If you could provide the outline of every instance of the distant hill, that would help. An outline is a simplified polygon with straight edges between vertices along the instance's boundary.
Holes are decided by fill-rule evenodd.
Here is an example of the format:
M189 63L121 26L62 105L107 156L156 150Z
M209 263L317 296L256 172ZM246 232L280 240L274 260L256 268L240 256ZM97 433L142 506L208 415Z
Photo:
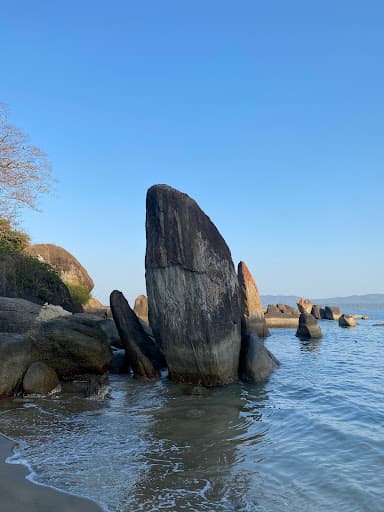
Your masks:
M340 308L348 310L359 310L384 311L384 293L379 293L377 294L355 295L343 297L319 298L314 298L308 297L312 302L314 304L339 306ZM295 306L297 300L300 296L286 295L262 295L261 298L263 305L280 303Z

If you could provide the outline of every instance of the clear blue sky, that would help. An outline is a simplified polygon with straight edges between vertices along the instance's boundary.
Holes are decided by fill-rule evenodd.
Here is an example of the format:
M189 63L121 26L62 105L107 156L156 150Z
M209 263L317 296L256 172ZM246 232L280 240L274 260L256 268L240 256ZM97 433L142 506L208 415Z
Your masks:
M145 217L145 193L153 183L167 183L193 196L216 224L231 248L235 264L243 258L250 266L262 293L301 294L312 297L384 291L384 139L384 2L369 0L252 0L72 1L1 1L0 30L1 60L0 99L11 107L11 121L29 134L33 142L47 152L59 182L55 195L41 200L42 213L24 212L23 225L35 242L52 242L67 248L84 264L96 282L95 295L105 302L112 288L123 290L130 300L144 291Z

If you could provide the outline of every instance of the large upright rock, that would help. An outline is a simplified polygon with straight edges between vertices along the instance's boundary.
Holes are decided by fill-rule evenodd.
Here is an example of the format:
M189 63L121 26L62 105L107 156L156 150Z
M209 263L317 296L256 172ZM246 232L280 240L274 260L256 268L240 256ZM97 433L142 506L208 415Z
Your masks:
M119 291L115 290L111 294L110 299L110 303L113 316L115 323L124 347L131 367L135 375L142 376L151 379L156 379L160 377L160 369L165 366L163 357L155 341L144 329L139 319L129 305L123 294Z
M265 321L263 308L259 293L254 279L245 262L241 261L238 265L238 276L242 319L244 327L244 331L255 332L259 337L263 338L269 336L270 334Z
M189 196L165 185L155 185L148 190L147 197L146 232L147 236L146 265L146 279L149 313L149 321L156 339L161 344L169 370L171 380L209 386L225 384L237 380L241 335L241 318L237 278L229 248L211 220Z
M28 247L26 251L29 255L33 256L40 260L45 262L52 266L59 274L61 278L66 284L73 285L79 285L85 288L89 291L93 290L94 285L93 281L86 270L75 257L63 248L52 244L36 244Z

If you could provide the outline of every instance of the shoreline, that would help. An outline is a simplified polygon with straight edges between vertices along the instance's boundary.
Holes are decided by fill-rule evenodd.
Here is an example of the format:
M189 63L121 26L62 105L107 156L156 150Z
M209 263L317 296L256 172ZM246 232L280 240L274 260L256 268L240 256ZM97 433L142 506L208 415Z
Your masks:
M82 498L32 481L27 479L29 473L27 467L21 464L12 464L5 462L13 453L14 447L18 444L0 433L0 508L2 512L24 512L27 508L29 512L60 512L101 512L104 510L96 503L86 498Z

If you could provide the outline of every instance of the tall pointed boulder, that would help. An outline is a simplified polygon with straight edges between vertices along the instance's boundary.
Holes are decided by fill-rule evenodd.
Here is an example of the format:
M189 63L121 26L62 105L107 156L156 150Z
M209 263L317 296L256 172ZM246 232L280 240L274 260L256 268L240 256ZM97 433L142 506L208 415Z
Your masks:
M175 381L211 386L229 383L237 380L241 335L241 319L237 278L229 248L215 226L194 200L188 196L166 185L155 185L148 190L146 208L146 230L147 238L146 261L146 284L148 297L149 321L155 337L159 341L166 359L170 378Z
M245 262L241 261L238 265L238 275L240 294L240 299L242 316L243 328L244 332L255 332L261 339L270 335L264 316L264 312L257 286L254 279Z

